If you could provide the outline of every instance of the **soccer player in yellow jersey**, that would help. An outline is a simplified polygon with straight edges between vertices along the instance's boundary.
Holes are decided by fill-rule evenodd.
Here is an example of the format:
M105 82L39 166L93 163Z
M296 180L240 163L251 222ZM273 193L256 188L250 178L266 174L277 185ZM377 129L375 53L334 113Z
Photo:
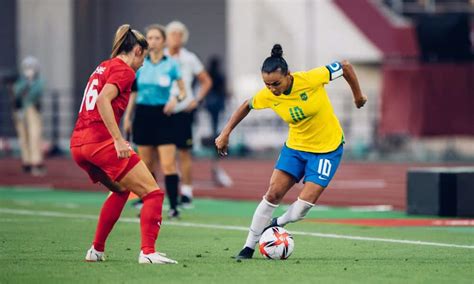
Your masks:
M246 101L235 111L215 142L219 154L226 155L228 146L230 133L238 124L253 109L260 109L271 108L289 125L289 135L277 161L271 178L269 187L265 195L255 211L244 248L237 254L236 259L248 259L252 258L256 244L265 229L272 226L284 226L289 223L301 220L314 205L334 175L342 157L344 140L343 131L330 103L324 85L337 78L343 76L351 88L356 107L361 108L367 102L367 97L362 94L354 69L348 61L336 62L304 72L290 73L280 45L276 43L272 49L270 57L266 58L261 69L262 77L266 87L258 92L254 97ZM304 186L300 193L298 198L281 217L271 219L273 212L289 189L303 178Z

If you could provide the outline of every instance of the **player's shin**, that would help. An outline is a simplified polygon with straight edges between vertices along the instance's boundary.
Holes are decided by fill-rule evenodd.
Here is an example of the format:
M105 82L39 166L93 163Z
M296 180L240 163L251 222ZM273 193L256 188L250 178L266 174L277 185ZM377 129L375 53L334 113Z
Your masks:
M155 243L158 236L161 225L162 217L162 206L164 197L164 193L160 190L156 190L149 193L142 198L144 203L143 207L141 211L140 219L141 233L141 249L144 254L150 254L155 252Z
M263 230L268 224L271 218L274 211L278 206L277 204L273 204L267 201L264 197L256 209L254 213L251 225L249 231L247 239L244 247L249 247L253 250L260 237L263 232Z
M107 198L102 207L99 217L98 223L94 240L93 245L96 250L102 252L105 250L105 242L107 238L113 227L119 218L124 206L127 202L130 191L123 192L114 192Z
M285 226L286 224L298 221L304 218L310 210L310 209L315 205L299 198L288 208L288 209L281 217L277 218L277 224L280 226Z

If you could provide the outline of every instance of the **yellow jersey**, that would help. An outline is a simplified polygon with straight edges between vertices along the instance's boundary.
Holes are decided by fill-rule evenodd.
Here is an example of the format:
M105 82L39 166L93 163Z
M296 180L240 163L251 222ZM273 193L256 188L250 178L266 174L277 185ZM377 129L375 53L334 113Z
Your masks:
M327 94L324 88L324 85L342 75L342 66L339 62L335 62L329 65L316 68L306 72L297 72L293 73L293 84L289 93L276 96L267 88L260 90L249 102L250 109L263 109L270 108L280 116L289 126L289 131L288 138L286 142L287 147L296 150L315 153L326 153L336 150L343 141L343 130L334 112Z

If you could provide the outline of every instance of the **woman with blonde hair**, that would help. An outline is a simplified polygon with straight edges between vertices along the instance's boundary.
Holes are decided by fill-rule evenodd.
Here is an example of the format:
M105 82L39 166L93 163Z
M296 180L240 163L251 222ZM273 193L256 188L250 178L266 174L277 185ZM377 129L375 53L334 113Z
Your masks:
M88 250L85 260L91 262L104 261L105 242L114 225L119 218L125 204L131 191L143 199L144 203L140 218L141 236L141 249L138 259L138 263L169 264L178 263L155 251L155 244L161 226L162 216L162 207L164 194L158 186L144 163L132 149L127 141L123 138L118 126L129 100L132 84L135 79L135 73L142 65L148 48L148 44L144 36L138 31L131 29L130 25L122 25L117 30L113 44L111 58L101 63L90 76L85 90L78 117L71 139L71 150L72 156L78 165L87 172L93 182L100 182L113 192L106 200L100 213L96 232L92 247Z
M178 62L163 53L166 39L165 27L154 23L146 28L146 39L149 46L149 55L145 58L143 67L138 71L129 104L126 111L124 121L124 129L126 133L133 132L133 142L138 145L138 154L153 174L154 170L154 157L158 154L160 165L164 175L165 186L170 206L169 218L179 218L179 212L177 207L178 201L178 186L179 180L176 167L176 147L173 134L176 130L171 114L178 102L186 96L184 83L181 77L181 72ZM177 97L169 95L174 82L178 85L179 93Z
M195 54L184 47L188 40L189 36L188 30L184 24L178 21L172 21L166 26L167 40L167 49L165 54L178 61L180 65L187 94L186 99L180 102L174 110L175 135L175 143L178 150L178 154L180 165L182 182L181 183L181 203L184 208L192 208L193 187L192 182L192 154L193 140L192 127L195 111L199 105L205 98L209 91L212 85L212 80L208 73L199 59ZM194 94L192 85L195 78L199 84L199 91ZM174 87L171 92L175 97L179 94L177 87Z

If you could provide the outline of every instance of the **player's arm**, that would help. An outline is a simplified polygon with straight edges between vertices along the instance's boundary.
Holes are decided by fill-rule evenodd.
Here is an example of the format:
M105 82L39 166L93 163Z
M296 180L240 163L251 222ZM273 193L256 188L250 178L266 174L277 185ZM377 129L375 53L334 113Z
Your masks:
M199 103L203 101L205 97L209 92L212 86L212 80L210 76L207 71L203 70L197 76L200 85L200 89L196 97L197 103Z
M119 91L117 87L113 84L105 84L98 97L96 104L98 108L99 113L105 125L112 137L114 141L114 145L117 152L117 156L120 158L126 158L130 157L130 149L128 143L124 139L116 122L111 102L119 95Z
M204 70L203 70L196 75L196 77L199 82L200 87L198 93L194 99L189 105L186 109L186 111L191 111L197 108L202 101L203 101L205 97L208 93L212 86L212 80L209 74Z
M350 62L346 60L342 61L343 76L349 85L351 89L353 94L354 102L357 108L360 108L364 106L367 101L367 96L363 95L354 69Z
M187 95L185 86L184 81L183 79L178 79L177 81L177 85L179 90L178 101L181 101L185 99Z
M249 100L245 100L245 102L234 112L222 131L219 136L215 139L215 143L218 153L222 156L227 155L228 146L229 142L229 137L233 129L248 115L251 110L249 103Z

